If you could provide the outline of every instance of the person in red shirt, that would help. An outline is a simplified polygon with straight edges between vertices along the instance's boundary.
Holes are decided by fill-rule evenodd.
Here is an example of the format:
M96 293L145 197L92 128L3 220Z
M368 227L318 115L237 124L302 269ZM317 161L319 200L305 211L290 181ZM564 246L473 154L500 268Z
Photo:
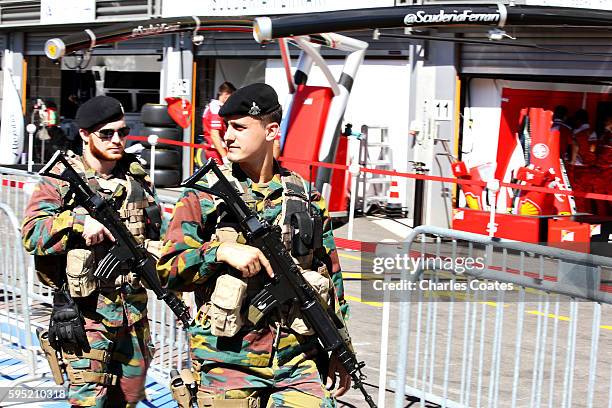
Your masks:
M574 134L574 140L572 148L572 164L579 165L594 165L596 160L595 154L597 141L597 134L591 130L589 123L588 112L580 108L574 115L575 127L573 134Z
M596 164L595 153L595 144L597 137L595 132L590 127L588 113L585 109L579 109L574 115L574 123L573 140L571 148L571 164L573 169L571 173L573 174L571 182L572 188L576 191L590 193L594 191L593 175L594 165ZM594 213L593 207L594 205L593 200L582 197L575 197L576 209L581 213Z
M218 87L217 99L212 99L204 111L202 118L206 159L213 158L220 164L225 163L227 152L223 140L223 136L226 130L224 122L218 114L221 107L229 97L236 89L232 83L225 81Z
M559 150L561 159L566 160L569 158L569 146L571 145L573 137L571 125L567 124L568 114L568 108L560 104L559 106L555 107L553 115L553 122L551 127L551 131L559 133Z
M594 178L594 192L602 194L612 195L612 116L607 116L604 122L604 127L597 151L597 165L599 170ZM597 214L604 216L612 216L612 202L604 200L596 200Z
M597 160L598 166L607 169L612 168L612 116L608 116L604 122L604 131L601 139L599 145Z

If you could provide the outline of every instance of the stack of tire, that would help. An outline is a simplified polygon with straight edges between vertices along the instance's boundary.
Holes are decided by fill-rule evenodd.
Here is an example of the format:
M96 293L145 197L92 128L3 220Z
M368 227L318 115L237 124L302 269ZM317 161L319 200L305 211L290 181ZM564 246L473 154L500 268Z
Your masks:
M155 152L155 160L154 179L156 187L171 187L178 186L182 179L181 175L182 163L182 147L177 145L166 144L161 141L156 145ZM141 120L144 125L142 132L142 136L156 135L161 139L167 139L175 141L182 141L183 132L182 128L179 128L167 112L167 105L161 104L146 104L142 106L141 115ZM142 158L148 163L144 166L150 171L151 155L151 147L148 143L143 142L145 148L142 152Z

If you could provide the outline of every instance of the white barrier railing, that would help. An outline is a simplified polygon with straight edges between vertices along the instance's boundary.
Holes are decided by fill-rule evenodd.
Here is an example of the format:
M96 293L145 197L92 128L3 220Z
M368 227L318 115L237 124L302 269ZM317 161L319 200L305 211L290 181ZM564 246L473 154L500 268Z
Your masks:
M460 274L438 268L407 270L384 278L386 282L400 281L415 282L416 286L444 283L451 287L460 282L466 283L468 290L451 290L444 294L433 294L425 290L404 290L395 299L400 303L397 319L390 317L392 299L386 294L381 332L389 337L391 320L399 322L399 329L390 339L397 340L397 349L391 349L386 341L381 344L381 368L387 366L389 355L397 359L395 378L387 381L387 372L382 372L378 382L380 391L391 385L395 392L394 407L405 407L407 395L424 407L427 401L445 407L541 407L609 406L612 396L612 355L609 351L612 338L610 327L601 324L602 316L610 317L612 298L608 285L612 271L612 258L596 256L549 247L491 238L480 235L434 227L423 226L415 229L400 250L413 257L427 259L446 257L474 256L482 249L484 268L474 270L466 269ZM516 290L470 290L474 281L488 283L511 283ZM385 406L385 393L379 393L379 406Z
M15 216L12 209L4 203L0 203L0 228L4 237L0 242L0 264L2 268L0 279L0 296L2 300L0 308L0 349L7 354L26 362L31 377L37 373L36 358L36 352L33 345L30 316L30 305L27 284L27 269L26 258L20 244L19 222Z
M3 268L0 272L0 295L4 301L0 309L0 349L10 355L27 362L31 375L37 374L36 353L42 353L33 336L37 327L47 327L52 301L52 292L50 288L40 283L34 275L34 266L33 257L25 252L21 244L20 227L26 205L35 185L40 177L36 174L30 174L24 171L0 167L0 224L5 239L0 241L0 264ZM188 340L185 331L178 325L174 316L164 302L159 300L150 292L148 310L151 336L156 352L147 374L161 384L168 384L170 370L183 368L189 364ZM45 314L32 321L32 313L35 309L38 314ZM165 197L166 203L173 204L171 197ZM189 296L186 301L191 301Z

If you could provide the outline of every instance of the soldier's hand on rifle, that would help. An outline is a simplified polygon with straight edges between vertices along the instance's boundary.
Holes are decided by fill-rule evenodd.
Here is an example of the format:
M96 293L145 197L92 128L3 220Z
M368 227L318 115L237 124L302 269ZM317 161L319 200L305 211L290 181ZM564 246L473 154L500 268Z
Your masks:
M326 383L328 390L331 390L337 382L337 386L335 391L332 394L333 397L339 397L343 395L350 389L351 383L351 377L344 367L337 358L335 354L332 354L330 360Z
M246 278L254 276L263 268L270 277L274 276L272 268L268 260L265 256L262 251L257 248L247 245L237 243L225 242L220 244L217 250L217 261L226 263L241 272L242 277Z
M82 235L85 240L86 245L90 246L101 243L105 239L107 238L114 242L115 240L109 230L103 225L95 219L88 215L87 214L84 225L84 229Z

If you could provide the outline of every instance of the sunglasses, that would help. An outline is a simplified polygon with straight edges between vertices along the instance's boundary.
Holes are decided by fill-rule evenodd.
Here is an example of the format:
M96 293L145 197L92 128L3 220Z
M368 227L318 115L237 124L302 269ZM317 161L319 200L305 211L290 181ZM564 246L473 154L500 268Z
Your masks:
M115 130L116 129L102 129L94 133L98 133L98 137L100 140L107 141L111 141L114 136L116 132L120 138L123 138L129 135L130 131L130 128L126 126Z

